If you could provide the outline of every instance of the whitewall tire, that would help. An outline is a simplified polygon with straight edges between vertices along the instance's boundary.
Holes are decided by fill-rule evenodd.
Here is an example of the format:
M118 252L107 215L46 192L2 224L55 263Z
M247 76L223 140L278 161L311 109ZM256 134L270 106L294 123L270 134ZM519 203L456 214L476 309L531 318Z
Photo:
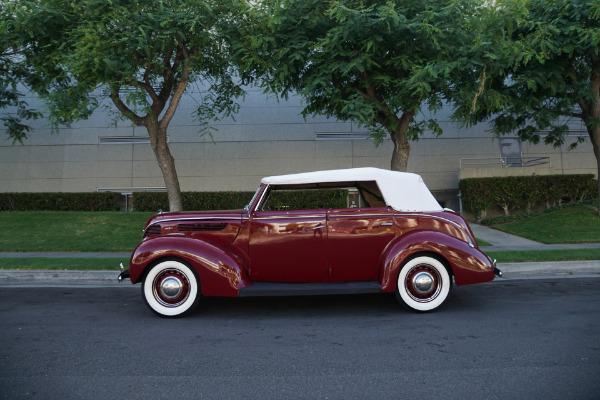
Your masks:
M410 310L421 312L433 311L442 305L447 298L451 287L451 278L445 266L438 259L428 256L419 256L408 261L401 269L398 276L396 295L399 302L402 307Z
M182 262L175 260L166 260L160 262L151 268L142 284L142 293L145 301L152 311L163 317L175 317L182 316L192 311L197 304L200 298L200 286L198 278L192 269Z

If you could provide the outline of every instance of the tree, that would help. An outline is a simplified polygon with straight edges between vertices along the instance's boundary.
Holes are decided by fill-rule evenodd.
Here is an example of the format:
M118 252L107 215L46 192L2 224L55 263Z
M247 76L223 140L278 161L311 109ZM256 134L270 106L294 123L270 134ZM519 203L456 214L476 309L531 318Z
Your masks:
M50 120L56 128L88 117L99 105L98 97L99 89L104 88L122 118L127 118L135 125L145 127L165 182L171 211L180 211L182 207L181 194L174 160L167 143L167 128L190 81L197 80L210 87L196 112L200 124L228 115L239 107L232 99L244 93L233 80L228 53L227 36L235 26L237 9L243 7L242 2L217 0L80 0L75 2L64 0L46 0L42 1L21 1L14 9L14 27L22 50L23 60L31 77L28 81L29 86L48 103Z
M477 11L476 2L468 0L428 1L345 0L341 1L299 0L265 0L254 7L253 25L247 28L245 46L236 52L246 79L256 76L267 89L284 97L293 92L299 93L306 102L303 115L320 114L344 120L351 120L373 131L378 144L388 133L394 143L391 170L406 171L410 149L410 140L415 140L428 129L440 135L442 130L435 119L419 119L418 115L424 108L435 112L441 108L444 100L451 101L453 83L457 77L473 69L467 53L478 25L469 25Z
M544 143L558 147L563 145L569 132L569 122L580 120L584 123L595 154L600 177L600 2L593 0L507 0L496 3L497 8L492 9L485 21L489 40L481 42L479 57L480 66L477 70L480 75L464 82L463 101L456 111L456 116L472 123L490 121L494 133L499 136L516 133L523 140L538 143L543 135ZM584 137L579 137L572 147L583 141Z
M19 84L25 79L23 70L21 69L18 61L20 56L19 49L14 42L11 18L11 12L14 4L8 3L0 3L0 110L6 110L0 118L6 130L8 137L13 140L13 143L22 142L31 129L29 126L24 124L24 120L28 120L40 118L41 114L37 111L29 107L28 103L22 99L23 95L19 90Z

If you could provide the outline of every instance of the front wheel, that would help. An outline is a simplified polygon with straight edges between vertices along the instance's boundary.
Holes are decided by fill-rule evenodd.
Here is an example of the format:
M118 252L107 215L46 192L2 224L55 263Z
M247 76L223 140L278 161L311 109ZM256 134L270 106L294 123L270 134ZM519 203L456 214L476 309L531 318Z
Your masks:
M419 256L408 261L401 269L398 278L396 297L402 307L413 311L424 312L435 310L442 305L447 298L451 287L451 280L447 270L441 262L436 259L429 256Z
M191 268L179 261L173 260L165 260L157 264L150 270L142 284L142 293L145 301L152 311L163 317L175 317L182 316L192 311L197 304L200 298L199 282L195 274Z

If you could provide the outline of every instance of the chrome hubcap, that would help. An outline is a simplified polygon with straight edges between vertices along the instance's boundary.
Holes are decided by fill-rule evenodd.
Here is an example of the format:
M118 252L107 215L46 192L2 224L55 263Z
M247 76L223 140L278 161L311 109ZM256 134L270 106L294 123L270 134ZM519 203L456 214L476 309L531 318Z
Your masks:
M183 285L179 278L171 276L162 281L161 284L160 289L162 296L168 299L173 299L179 297L183 290Z
M429 302L435 299L439 294L441 290L441 278L435 269L426 264L421 264L412 268L407 274L405 280L405 287L408 295L415 301L422 303Z
M415 291L420 294L424 295L430 292L434 286L435 282L434 278L431 274L427 272L422 271L413 276L412 281L412 286Z
M190 283L186 276L179 270L174 268L172 269L166 269L160 273L154 278L153 284L153 291L154 297L161 305L168 307L176 307L184 303L187 299L190 293L191 288Z

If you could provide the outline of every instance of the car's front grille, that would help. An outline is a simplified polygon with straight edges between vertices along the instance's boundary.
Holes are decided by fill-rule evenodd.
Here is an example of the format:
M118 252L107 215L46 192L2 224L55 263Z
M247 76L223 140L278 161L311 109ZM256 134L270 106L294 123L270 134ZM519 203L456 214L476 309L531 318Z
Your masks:
M227 225L227 223L197 223L193 224L178 224L178 231L183 232L206 231L216 231L223 230Z
M150 235L160 235L162 231L161 226L162 225L156 224L154 225L152 225L145 230L144 234L144 238Z

